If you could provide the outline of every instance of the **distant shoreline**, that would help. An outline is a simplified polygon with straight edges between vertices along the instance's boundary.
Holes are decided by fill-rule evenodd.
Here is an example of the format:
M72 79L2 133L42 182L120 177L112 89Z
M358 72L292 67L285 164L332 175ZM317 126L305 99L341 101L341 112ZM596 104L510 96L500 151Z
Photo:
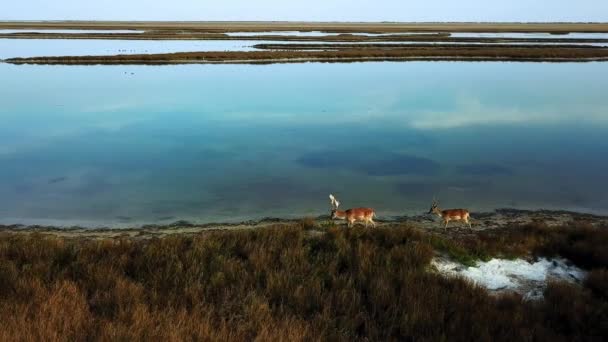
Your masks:
M431 53L417 54L411 51L405 51L401 53L393 51L365 51L361 52L346 50L336 52L332 51L323 51L316 53L302 53L308 51L276 51L234 52L222 53L225 57L214 56L217 52L181 53L185 56L175 57L169 54L129 55L94 56L31 57L27 58L9 58L0 62L18 65L160 65L195 64L271 64L315 62L322 63L334 63L400 61L458 61L481 62L501 61L520 62L601 62L608 61L608 47L588 54L568 51L561 53L542 55L535 53L529 55L516 53L493 56L488 52L481 51L477 52L449 55L439 51L435 54ZM257 52L263 52L256 56Z
M181 64L262 64L316 62L414 61L496 61L583 62L608 60L608 47L589 45L595 43L608 43L608 39L596 37L560 38L570 32L599 33L608 33L608 23L368 23L286 22L107 22L66 21L62 22L0 22L0 29L21 29L25 32L0 33L0 39L88 39L111 40L223 40L230 41L239 40L313 42L317 44L258 44L255 51L198 51L169 53L85 56L45 56L8 58L4 62L15 64L69 65L158 65ZM485 33L546 33L556 37L455 37L450 34L458 32ZM27 32L26 29L69 29L140 30L134 33L58 32ZM311 31L327 33L334 35L305 36ZM271 35L255 35L255 32L277 32ZM304 35L288 34L296 30ZM226 35L243 31L242 35ZM393 35L365 35L388 33ZM369 43L365 44L342 44L338 43Z
M340 22L266 21L202 21L198 22L186 21L0 21L0 29L33 29L37 28L60 29L160 29L178 30L183 29L203 30L219 32L284 30L288 31L295 30L346 32L398 32L402 31L419 32L437 31L462 32L546 32L557 33L580 32L608 32L608 23L521 23L495 22L491 23L451 22L420 22L416 23L408 22Z

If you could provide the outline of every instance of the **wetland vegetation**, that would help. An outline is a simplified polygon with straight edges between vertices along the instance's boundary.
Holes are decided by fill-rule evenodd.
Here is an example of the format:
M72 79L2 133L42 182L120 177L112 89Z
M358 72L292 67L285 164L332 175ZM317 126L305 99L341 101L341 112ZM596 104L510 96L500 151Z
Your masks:
M252 230L203 231L194 235L172 235L142 239L121 237L97 239L69 238L48 234L3 231L0 235L0 336L3 340L69 339L78 340L154 339L293 340L460 340L599 340L607 334L608 306L608 255L605 246L608 241L608 229L578 222L559 227L536 224L470 234L443 235L425 231L408 224L388 224L376 229L353 228L349 229L307 219L293 223L276 223L268 227ZM438 253L469 263L492 256L564 256L591 272L582 285L550 283L544 293L544 299L529 301L516 294L493 295L463 279L447 278L433 271L428 264Z
M599 61L608 59L608 48L525 46L504 46L496 47L472 46L468 47L452 46L448 48L424 45L390 49L372 48L367 49L359 48L316 51L288 50L262 51L189 52L161 54L142 54L99 56L73 56L14 58L10 58L4 61L14 64L56 64L79 65L114 64L149 64L156 65L163 64L248 63L280 63L314 61L325 62L382 61L416 60L489 61L552 61L556 62L573 61Z
M20 56L6 60L11 63L26 64L146 64L207 63L263 63L317 61L335 62L399 60L490 60L533 61L574 61L605 60L607 53L602 44L608 43L607 37L564 38L555 35L564 35L573 31L581 33L608 33L608 24L472 24L344 23L226 22L220 23L198 22L135 22L131 23L119 22L2 22L0 29L15 30L21 28L21 32L0 33L0 39L57 39L124 40L259 41L270 42L253 47L266 51L186 51L175 53L132 53L127 56L121 54L112 56L37 56L27 59ZM548 37L508 37L509 32L515 35L525 33L546 33ZM505 33L506 36L474 36L478 33ZM64 29L79 30L72 33L51 31ZM311 42L315 44L288 44L279 42ZM355 46L340 43L367 43ZM121 30L114 33L102 31L112 29ZM390 42L408 43L399 46ZM306 32L315 32L311 36L306 36ZM280 32L298 32L292 35ZM464 32L473 36L462 36Z

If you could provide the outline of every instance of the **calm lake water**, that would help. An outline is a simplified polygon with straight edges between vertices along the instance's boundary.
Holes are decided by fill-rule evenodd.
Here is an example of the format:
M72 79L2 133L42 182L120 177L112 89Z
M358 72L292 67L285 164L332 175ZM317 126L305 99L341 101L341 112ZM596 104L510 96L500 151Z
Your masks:
M326 43L326 42L269 41L261 40L109 40L87 39L0 39L0 59L5 59L17 57L66 56L78 56L93 55L98 56L124 54L145 54L208 51L253 51L258 50L254 46L258 44L296 44L300 45ZM469 45L477 43L415 42L373 42L373 44L400 44L404 45L415 44L465 44ZM567 43L567 45L582 45L607 46L608 43ZM371 44L368 42L331 42L331 44ZM538 45L538 43L511 43L518 45ZM565 43L542 43L548 45L557 45ZM312 49L317 49L313 45Z
M139 66L16 66L0 63L0 223L117 226L172 222L181 219L203 222L254 219L268 216L291 217L314 216L329 213L328 193L335 193L345 207L373 206L381 217L426 212L434 195L444 207L465 207L477 212L503 207L566 209L608 214L608 139L607 63L590 63L388 62L378 63L324 64Z
M252 45L266 43L277 43L273 41L217 40L110 40L88 39L0 39L0 59L5 59L17 57L64 56L101 55L168 53L202 51L248 51L255 50Z
M28 33L32 32L37 33L65 33L69 34L90 33L142 33L146 31L140 30L89 30L67 29L0 29L0 34L24 33Z

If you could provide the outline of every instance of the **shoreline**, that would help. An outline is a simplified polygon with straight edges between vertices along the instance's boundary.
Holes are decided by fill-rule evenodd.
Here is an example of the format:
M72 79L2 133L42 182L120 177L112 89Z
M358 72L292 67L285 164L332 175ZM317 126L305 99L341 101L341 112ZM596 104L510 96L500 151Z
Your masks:
M608 60L608 45L608 39L595 37L565 38L568 33L608 33L608 23L360 23L338 22L116 22L54 21L50 22L0 22L0 29L37 29L42 32L26 32L0 33L0 39L68 39L157 41L259 41L254 51L192 51L188 52L93 55L14 57L2 61L13 64L66 65L160 65L183 64L257 64L321 62L410 61L496 61L583 62ZM450 34L459 32L482 33L547 33L549 37L458 37ZM84 32L67 33L43 32L45 29L71 29L84 30L103 29L138 30L138 33L106 33ZM335 35L306 36L306 32L320 32ZM255 32L277 32L269 35L256 35ZM297 42L292 45L280 42ZM390 33L390 35L365 35ZM295 31L304 35L290 34Z
M312 222L321 227L331 225L332 221L327 214L315 217L291 218L274 218L270 217L257 220L247 220L239 222L194 223L186 221L177 221L167 224L150 224L137 227L118 228L112 227L103 227L91 228L76 226L67 227L53 226L12 224L8 225L0 225L0 233L11 234L46 234L70 238L98 239L103 238L128 238L145 239L176 234L183 235L192 235L200 233L222 230L242 230L255 229L280 225L291 225L306 222L307 226ZM405 224L428 231L433 231L442 235L467 234L535 223L543 223L550 227L555 226L562 226L572 222L584 223L594 226L608 226L608 216L561 210L531 210L504 208L488 212L472 213L472 230L460 222L452 222L445 230L439 219L434 215L395 216L388 219L377 220L377 227L388 227ZM345 221L333 221L336 226L347 229Z
M103 56L48 56L4 59L4 62L17 65L28 64L61 65L147 65L180 64L213 64L222 63L245 64L264 64L298 62L334 62L381 61L443 60L454 61L527 61L551 62L590 61L608 61L608 48L602 47L575 47L545 46L532 45L528 46L473 46L473 47L417 46L385 49L377 47L365 48L340 49L315 51L303 50L225 51L187 52L152 54L113 55Z
M556 34L573 32L590 33L596 33L608 32L608 23L546 23L541 22L531 23L497 22L388 22L328 22L278 21L267 22L261 21L132 21L0 21L0 29L71 29L136 29L195 30L213 32L227 32L286 31L300 30L305 31L323 31L331 33L348 32L356 32L375 33L408 31L413 32L444 31L459 32L547 32Z
M379 42L422 42L445 43L562 43L608 43L608 38L557 38L551 37L545 38L509 37L458 37L450 36L450 32L430 34L413 34L374 36L350 34L327 35L323 36L287 35L280 34L274 35L251 35L241 36L222 33L198 33L194 32L180 33L161 33L153 31L144 31L140 33L50 33L36 32L0 33L0 39L57 39L64 40L68 39L81 40L156 40L163 41L167 40L226 41L276 41L317 42L333 43L340 42L355 42L359 43L364 42L374 43ZM299 31L305 33L307 31Z

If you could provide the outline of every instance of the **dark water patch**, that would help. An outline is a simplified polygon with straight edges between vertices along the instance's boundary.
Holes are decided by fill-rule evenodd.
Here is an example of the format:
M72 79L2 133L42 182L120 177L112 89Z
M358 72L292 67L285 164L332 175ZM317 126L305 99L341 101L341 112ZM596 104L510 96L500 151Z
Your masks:
M394 155L394 156L362 165L362 169L369 175L383 176L384 175L395 175L418 174L435 174L439 169L439 164L429 159L420 157L405 155Z
M67 179L67 177L55 177L57 178L53 178L48 181L49 184L54 184L66 181Z
M13 186L14 192L17 194L25 194L29 193L33 191L34 187L32 184L22 183L20 183Z
M465 175L486 176L509 175L513 174L513 170L507 167L501 165L488 163L471 163L473 164L468 164L457 167L458 172Z
M116 219L122 222L128 222L132 221L133 218L128 216L116 216Z
M162 221L173 220L177 218L174 216L162 216L164 217L160 217L156 218L156 221Z
M196 214L200 213L202 209L213 204L213 203L207 200L159 200L161 199L146 203L143 205L150 209L151 214L160 218L157 220L173 218L177 213L184 214Z
M111 190L112 184L103 178L101 177L96 176L85 179L84 182L73 189L74 193L80 196L85 196L83 197L98 195L106 192Z
M396 188L399 193L405 195L424 195L435 194L443 187L439 184L434 183L416 182L410 182L408 183L400 183L396 185Z
M352 161L346 159L341 155L337 152L317 152L313 153L309 153L302 156L296 160L300 164L307 167L316 168L329 168L344 167L353 163Z
M423 198L431 198L440 194L451 193L474 192L478 191L481 189L491 186L491 182L473 181L436 182L427 182L423 181L417 182L402 182L397 184L395 188L398 193L405 196L419 196Z
M440 168L439 164L431 159L415 156L382 151L380 150L348 150L344 151L323 151L308 153L298 158L296 162L304 166L312 168L331 169L338 168L347 169L373 176L410 175L426 175L436 173Z
M326 195L324 191L290 179L278 177L274 178L250 181L244 180L236 183L220 184L215 185L209 190L215 198L214 203L217 205L225 206L236 203L244 203L262 209L267 209L287 207L293 202L307 198L322 198Z

